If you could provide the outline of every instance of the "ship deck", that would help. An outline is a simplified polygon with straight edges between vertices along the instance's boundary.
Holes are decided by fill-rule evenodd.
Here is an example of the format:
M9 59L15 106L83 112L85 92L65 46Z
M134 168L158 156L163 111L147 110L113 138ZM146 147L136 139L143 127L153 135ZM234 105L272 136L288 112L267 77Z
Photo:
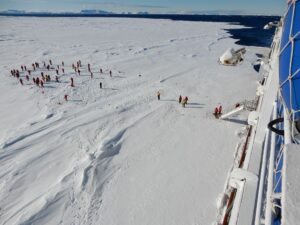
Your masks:
M289 225L293 225L297 224L300 220L300 215L299 211L300 205L300 181L299 183L300 177L300 169L299 165L300 159L300 150L299 145L290 144L285 147L285 167L283 171L285 179L283 181L283 190L282 197L283 203L282 201L283 206L282 217L282 224Z

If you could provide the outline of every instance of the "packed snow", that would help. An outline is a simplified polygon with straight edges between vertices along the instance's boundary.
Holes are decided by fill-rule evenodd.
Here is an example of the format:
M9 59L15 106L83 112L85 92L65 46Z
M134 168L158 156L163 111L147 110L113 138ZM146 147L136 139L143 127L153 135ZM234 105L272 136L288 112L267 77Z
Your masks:
M256 83L259 78L252 65L256 58L256 53L266 53L264 48L248 47L244 61L236 66L220 66L217 60L228 47L239 48L223 29L241 26L219 23L173 21L169 20L111 18L16 18L0 17L0 73L1 77L0 88L0 224L48 224L163 225L200 225L215 224L217 217L217 203L226 185L226 180L231 169L247 116L245 112L227 121L215 119L212 114L217 104L222 104L224 111L230 109L238 102L255 98ZM48 66L50 58L54 66L64 64L65 73L59 72L59 82L55 82L55 70L48 71L43 66L43 60ZM50 75L52 80L44 83L44 89L32 83L32 77L38 77L42 71ZM20 66L25 65L32 70L31 65L38 61L41 66L31 73L29 82L25 78L26 72L22 72ZM24 85L9 73L11 69L19 69ZM80 59L82 63L81 74L76 74L71 66ZM189 100L185 108L177 102L179 95L188 96ZM161 101L157 100L156 91L161 92ZM92 79L87 67L88 62L93 73ZM71 76L74 80L75 87L70 86ZM68 94L68 102L63 98ZM103 88L98 87L101 81Z

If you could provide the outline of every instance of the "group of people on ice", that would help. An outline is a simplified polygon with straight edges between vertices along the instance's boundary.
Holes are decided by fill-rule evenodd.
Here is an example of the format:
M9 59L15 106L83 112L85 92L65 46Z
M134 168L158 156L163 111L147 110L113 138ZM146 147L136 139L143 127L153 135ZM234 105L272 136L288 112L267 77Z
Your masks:
M53 80L58 83L60 82L59 79L59 75L64 75L65 73L65 67L64 69L65 64L63 60L60 65L54 65L51 59L47 62L43 61L42 63L43 67L40 67L40 63L36 62L32 63L31 66L21 65L21 71L17 70L19 69L14 69L10 71L12 76L17 78L22 86L23 84L24 86L24 80L25 78L27 82L30 82L30 80L36 85L42 88L44 88L44 84L47 82L51 82ZM78 62L72 64L72 68L75 72L76 74L80 75L83 66L81 60L76 61ZM91 65L89 62L87 65L87 70L90 74L90 75L93 80L93 74L92 70ZM75 87L74 80L73 76L70 79L70 85L71 87ZM53 76L52 80L50 75L45 73L51 73L49 72L53 71L57 74L51 76ZM64 98L67 102L68 98L68 95L64 95ZM109 70L109 76L112 77L112 70ZM104 73L102 68L99 69L100 74ZM101 90L103 86L101 81L99 84L100 88ZM36 73L39 73L40 71L40 75L36 75ZM34 74L36 76L31 76Z
M33 68L29 69L26 65L22 65L20 66L23 74L27 82L31 81L30 80L30 76L32 75L32 71L37 71L39 68L39 71L42 71L47 69L49 72L50 68L51 70L56 69L52 66L52 62L53 61L49 60L49 64L47 66L46 62L43 62L44 68L40 68L40 64L37 62L32 63L31 66ZM43 88L44 87L44 83L52 81L51 80L51 76L48 74L44 74L44 72L41 72L39 76L32 77L32 83L36 85ZM23 80L20 75L21 72L17 69L13 69L10 74L20 80L19 81L21 85L25 85L24 84ZM58 75L59 73L58 71L60 67L57 64L56 74ZM55 76L55 81L59 83L58 76ZM64 68L62 68L62 72L64 73ZM63 67L64 66L64 62L62 62Z
M222 105L218 105L220 106L216 106L213 115L214 113L214 116L218 119L222 114Z
M23 79L20 77L22 72L28 82L30 81L31 71L41 71L39 76L31 78L34 84L42 88L46 82L51 82L51 76L42 72L45 71L55 71L56 73L55 78L55 82L59 82L60 69L63 75L65 72L64 66L66 65L63 60L60 65L54 66L51 59L48 64L43 60L43 68L40 68L40 64L37 62L31 63L32 70L28 69L27 65L21 65L21 72L17 68L10 71L12 76L18 78L21 85L24 85ZM79 75L81 74L81 70L82 66L81 60L76 61L78 62L72 64L72 69ZM188 97L179 95L178 102L180 104L185 108L188 103ZM222 114L222 106L218 105L215 109L213 113L216 118L219 118ZM93 75L90 62L87 65L87 70L90 74L92 79ZM70 86L75 88L74 80L73 76L70 79ZM161 93L157 90L157 99L160 100L161 98ZM67 101L69 96L70 95L64 94L64 100ZM104 74L102 68L99 69L100 74ZM109 76L112 77L112 70L109 71ZM100 89L102 89L102 81L99 84Z
M72 64L72 68L76 74L77 73L79 75L81 75L81 69L80 69L82 66L81 60L77 61L77 62ZM91 64L89 62L87 65L87 69L90 74L91 78L93 78L93 73L91 68ZM103 74L103 71L101 67L99 70L100 74ZM112 76L112 72L110 69L109 74L111 78Z

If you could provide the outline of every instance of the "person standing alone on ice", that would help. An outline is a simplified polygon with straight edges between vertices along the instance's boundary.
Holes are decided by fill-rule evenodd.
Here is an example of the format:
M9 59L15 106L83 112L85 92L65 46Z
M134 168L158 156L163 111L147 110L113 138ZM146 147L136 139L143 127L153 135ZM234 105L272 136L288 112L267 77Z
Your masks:
M161 92L157 91L157 99L160 100L160 93Z
M102 89L102 82L100 82L100 89Z

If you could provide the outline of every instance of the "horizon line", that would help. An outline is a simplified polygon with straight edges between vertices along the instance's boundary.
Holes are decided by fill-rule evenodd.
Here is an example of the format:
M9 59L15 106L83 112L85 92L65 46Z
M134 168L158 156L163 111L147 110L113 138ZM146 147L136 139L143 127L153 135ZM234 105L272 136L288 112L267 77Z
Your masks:
M135 15L140 16L145 15L143 16L150 15L148 16L155 15L186 15L191 16L195 15L195 16L199 15L208 16L261 16L280 17L283 15L275 14L257 14L241 12L230 13L230 11L229 10L227 14L225 10L219 10L219 14L217 9L212 12L206 11L200 12L202 11L196 12L173 12L155 13L151 13L146 11L130 12L112 12L99 9L84 9L77 11L31 11L23 10L7 9L9 10L4 10L0 11L0 14L15 15L20 15L18 16L25 15L35 14L64 15L76 15L95 16L126 15L130 16L130 15L134 16ZM90 13L83 11L96 11Z

